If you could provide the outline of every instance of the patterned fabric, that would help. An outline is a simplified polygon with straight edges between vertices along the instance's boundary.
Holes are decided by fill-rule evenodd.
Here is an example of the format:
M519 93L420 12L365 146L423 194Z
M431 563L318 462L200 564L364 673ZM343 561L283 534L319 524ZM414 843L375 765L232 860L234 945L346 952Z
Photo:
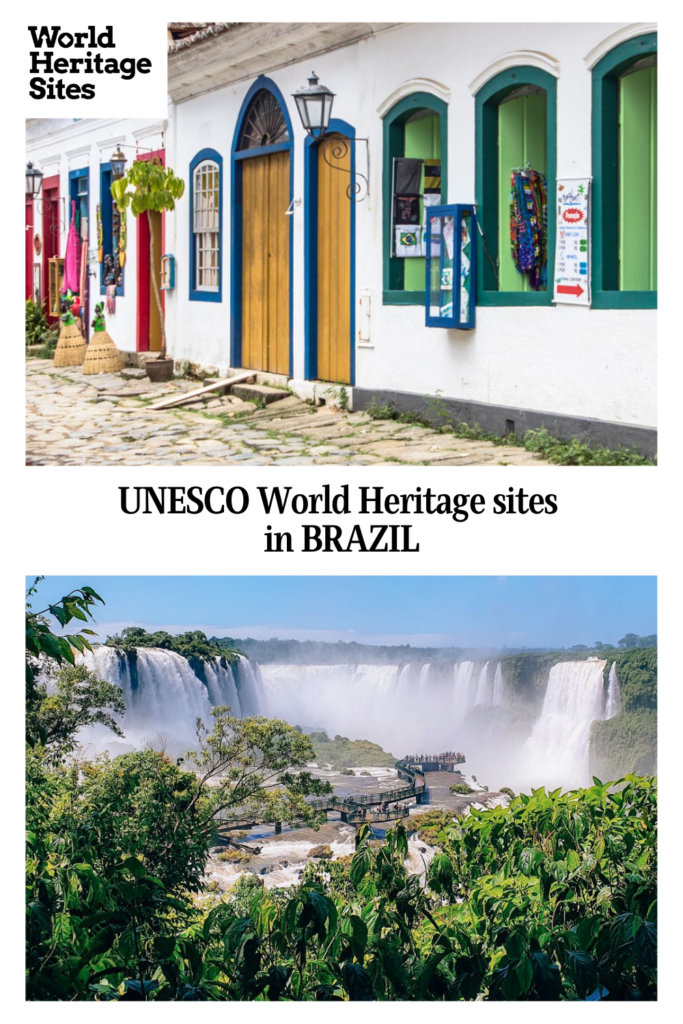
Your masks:
M419 257L423 256L422 245L422 230L419 226L415 228L409 228L395 227L395 256L404 258Z
M547 189L545 177L539 172L529 169L511 171L510 235L513 260L519 272L527 276L531 290L538 291L547 286Z
M114 314L116 309L116 284L112 285L108 285L106 289L106 312L110 315Z
M395 215L394 219L396 225L404 224L418 225L420 222L420 196L403 196L397 195L395 198Z
M424 160L424 194L433 194L441 192L441 160Z

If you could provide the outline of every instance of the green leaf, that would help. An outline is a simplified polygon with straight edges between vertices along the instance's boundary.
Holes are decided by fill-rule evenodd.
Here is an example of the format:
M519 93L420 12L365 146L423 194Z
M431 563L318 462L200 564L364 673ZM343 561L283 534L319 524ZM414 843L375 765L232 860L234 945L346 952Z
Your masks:
M657 929L655 925L649 922L645 922L640 926L635 934L633 942L635 958L641 967L655 967L657 962Z
M598 963L592 956L582 950L573 950L568 954L566 962L566 970L574 982L579 998L585 999L596 986L598 978Z
M552 963L547 953L535 950L531 955L535 987L541 999L554 1000L559 999L561 988L561 978L559 967Z
M533 978L533 968L532 961L528 958L524 958L515 966L515 971L521 991L525 994L530 990Z
M128 857L121 863L121 868L130 872L134 878L139 879L145 875L146 871L144 864L138 859L134 857Z
M175 949L176 943L175 937L171 936L157 936L154 941L154 949L156 954L159 959L167 959L171 957Z
M363 967L356 963L348 963L344 969L344 983L349 995L351 1001L373 1001L374 997L372 982L370 975Z

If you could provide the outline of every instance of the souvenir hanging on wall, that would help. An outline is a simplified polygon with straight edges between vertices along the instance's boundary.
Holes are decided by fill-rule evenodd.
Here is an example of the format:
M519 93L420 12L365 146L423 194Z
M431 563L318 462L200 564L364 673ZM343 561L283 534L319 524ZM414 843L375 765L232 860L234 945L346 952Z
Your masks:
M394 219L396 225L420 225L420 199L419 195L412 196L408 195L395 196L395 215Z
M122 268L125 266L125 258L127 234L126 209L119 212L120 220L120 227L118 251L119 259L119 267Z
M71 218L67 240L64 267L64 276L62 284L62 292L78 292L80 285L80 253L81 249L76 224L76 204L72 200L71 209Z
M102 263L104 258L104 249L103 228L102 221L101 204L97 204L96 209L97 247L97 259L98 263Z
M422 231L421 227L411 228L397 227L395 229L395 255L403 258L420 257L423 255L422 246Z
M441 192L441 161L440 160L424 160L424 196Z
M395 195L418 195L421 191L421 178L423 162L421 159L409 158L396 158L395 163L395 170L394 191Z
M511 171L510 231L511 245L513 260L519 272L527 276L531 290L538 291L546 287L547 279L547 194L546 179L542 173L526 168Z

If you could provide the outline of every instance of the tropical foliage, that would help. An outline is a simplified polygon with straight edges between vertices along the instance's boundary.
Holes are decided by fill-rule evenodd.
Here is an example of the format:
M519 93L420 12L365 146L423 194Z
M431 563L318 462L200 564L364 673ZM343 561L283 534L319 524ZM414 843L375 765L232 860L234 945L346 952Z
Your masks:
M172 651L188 659L206 661L220 656L227 662L237 661L241 653L230 644L219 643L216 638L208 639L202 631L190 631L180 634L172 635L165 631L148 632L143 627L125 627L120 633L106 639L106 644L134 657L137 648L159 648Z

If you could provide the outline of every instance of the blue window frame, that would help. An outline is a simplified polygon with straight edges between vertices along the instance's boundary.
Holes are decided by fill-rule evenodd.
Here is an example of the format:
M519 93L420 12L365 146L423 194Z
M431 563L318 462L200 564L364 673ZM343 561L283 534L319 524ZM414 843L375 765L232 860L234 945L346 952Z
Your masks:
M426 326L459 329L473 329L475 325L477 247L476 242L476 215L473 205L457 204L428 208L425 250L426 262Z
M104 257L108 255L116 256L116 248L118 240L113 231L113 199L111 195L111 186L113 177L110 163L100 164L100 214L102 229L102 252L103 258L100 262L100 295L106 295L107 287L104 282L105 272ZM125 270L121 267L121 285L116 287L116 296L124 296Z
M222 302L222 292L223 159L214 149L206 148L197 153L190 164L190 275L189 298L195 301Z

